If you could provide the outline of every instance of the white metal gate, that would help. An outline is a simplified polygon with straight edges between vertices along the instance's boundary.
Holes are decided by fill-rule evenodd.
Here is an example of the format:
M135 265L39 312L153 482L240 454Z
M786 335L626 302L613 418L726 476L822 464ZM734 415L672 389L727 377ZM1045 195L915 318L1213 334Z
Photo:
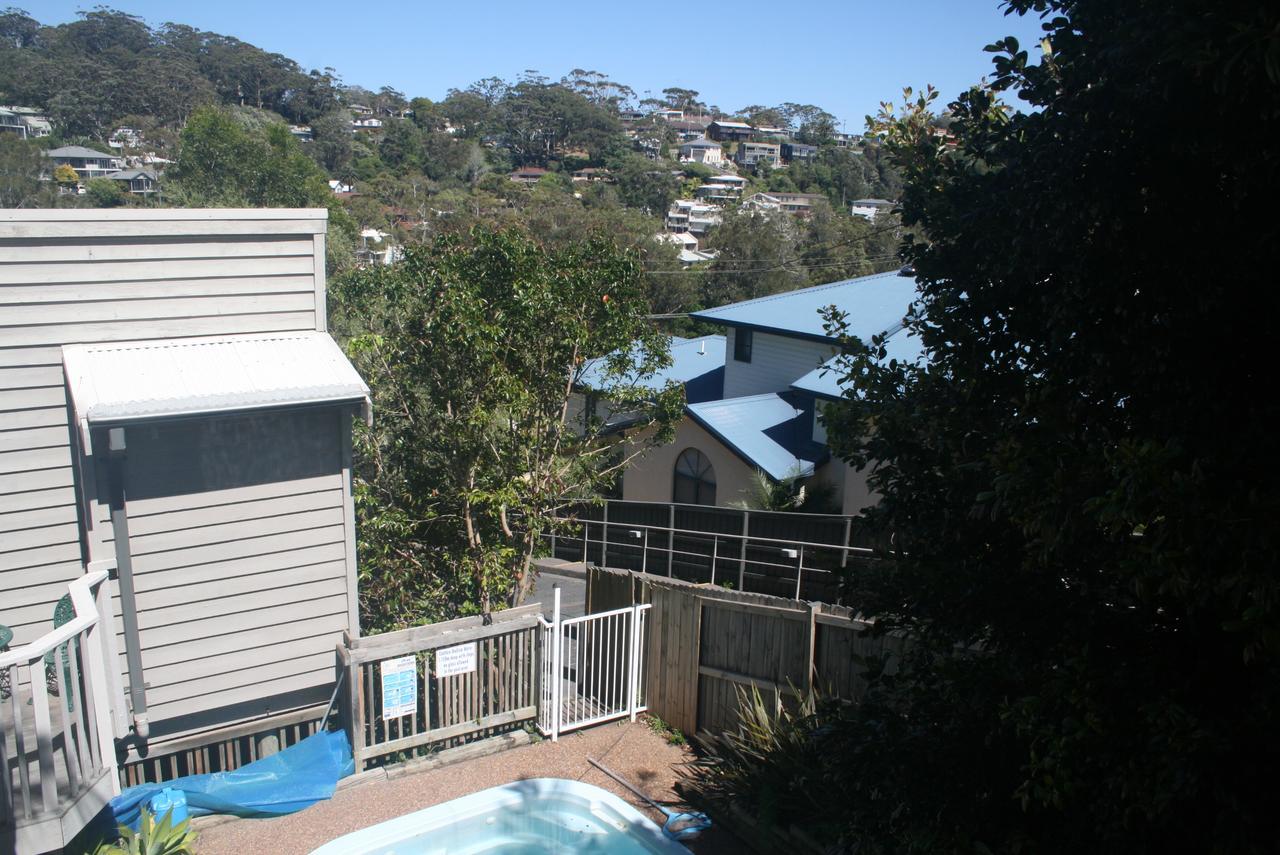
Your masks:
M561 618L560 593L557 588L554 594L553 619L538 618L542 635L540 679L539 729L554 741L563 732L628 716L634 721L637 714L647 708L644 695L645 651L649 603L568 619Z

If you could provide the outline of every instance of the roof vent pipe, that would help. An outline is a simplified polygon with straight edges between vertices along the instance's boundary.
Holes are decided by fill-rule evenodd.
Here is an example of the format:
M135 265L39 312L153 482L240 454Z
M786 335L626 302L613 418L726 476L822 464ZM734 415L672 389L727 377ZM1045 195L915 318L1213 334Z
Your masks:
M706 352L705 339L700 341L699 354L704 356Z

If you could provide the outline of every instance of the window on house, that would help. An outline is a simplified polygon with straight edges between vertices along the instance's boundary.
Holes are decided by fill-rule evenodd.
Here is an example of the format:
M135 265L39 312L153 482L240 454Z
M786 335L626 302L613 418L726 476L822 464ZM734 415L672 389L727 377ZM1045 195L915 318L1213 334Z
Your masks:
M751 363L753 340L753 331L739 328L735 330L734 339L734 359L737 361Z
M707 456L695 448L688 448L679 455L675 464L673 484L673 502L680 503L707 505L714 505L716 500L716 481L713 467Z

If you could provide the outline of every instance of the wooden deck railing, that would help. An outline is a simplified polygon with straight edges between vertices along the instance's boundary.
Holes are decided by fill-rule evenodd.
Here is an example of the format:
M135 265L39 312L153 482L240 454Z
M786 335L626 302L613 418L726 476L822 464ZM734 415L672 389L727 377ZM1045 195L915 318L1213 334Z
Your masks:
M540 608L535 604L493 614L488 626L477 616L360 638L347 638L337 648L344 721L348 722L356 772L363 771L368 763L393 762L452 745L472 737L519 726L537 718L538 640L535 632ZM442 650L449 661L441 663Z
M39 851L62 847L78 830L75 818L91 819L112 795L119 793L112 717L114 694L108 666L115 667L112 649L110 570L114 562L90 563L87 573L68 585L75 616L72 620L28 644L0 654L0 674L5 675L10 698L0 700L0 838L15 836L18 851Z

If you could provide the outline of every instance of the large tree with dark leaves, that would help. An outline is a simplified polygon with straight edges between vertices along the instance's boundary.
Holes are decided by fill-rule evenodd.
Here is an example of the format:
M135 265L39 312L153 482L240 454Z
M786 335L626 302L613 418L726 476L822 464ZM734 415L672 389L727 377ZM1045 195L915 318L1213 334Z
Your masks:
M909 675L881 683L860 710L823 737L843 764L820 788L836 800L863 851L1273 852L1280 838L1280 728L1279 404L1272 388L1279 246L1273 205L1280 192L1280 6L1224 0L1013 0L1012 12L1044 15L1046 37L1037 60L1011 38L991 47L996 67L989 88L972 90L950 106L951 124L941 131L927 94L881 116L880 128L904 178L903 221L916 235L905 250L920 282L920 303L907 324L926 344L925 367L879 366L863 352L849 360L862 397L837 407L827 420L834 447L850 461L880 461L873 478L884 497L870 519L895 545L881 573L849 579L849 596L920 639ZM1030 109L1010 113L1000 96L1021 98Z

